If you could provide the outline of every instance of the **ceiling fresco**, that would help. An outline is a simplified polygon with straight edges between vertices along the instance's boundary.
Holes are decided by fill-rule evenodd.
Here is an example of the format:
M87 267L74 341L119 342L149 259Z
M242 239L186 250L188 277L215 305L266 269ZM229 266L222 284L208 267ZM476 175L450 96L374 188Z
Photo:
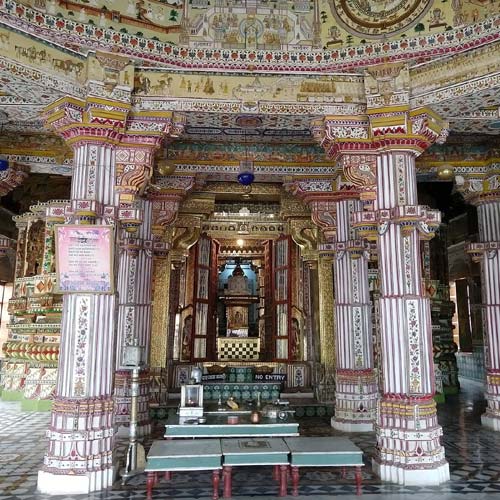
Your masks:
M257 182L275 182L294 174L331 175L335 170L311 132L312 123L329 115L357 115L366 113L365 76L367 66L400 61L409 66L411 106L428 105L450 123L451 134L480 135L495 141L500 135L500 0L186 0L25 0L0 0L0 113L0 153L31 165L32 171L66 175L71 174L71 154L62 141L43 129L40 110L63 95L86 96L88 81L99 80L103 69L95 65L97 51L127 57L135 74L120 75L118 84L132 94L133 109L168 110L183 114L186 122L183 135L167 147L166 156L176 163L179 172L201 172L208 180L234 181L240 160L251 159L256 163ZM453 149L436 151L432 148L419 163L446 161L448 156L458 162ZM485 152L467 146L469 157L487 159Z
M19 3L34 9L31 17L35 18L38 12L104 28L114 28L126 33L195 48L218 47L222 48L288 50L311 48L328 48L356 44L366 39L381 38L389 39L403 35L410 37L416 34L433 33L484 20L498 12L498 1L480 0L455 0L449 3L438 0L286 0L162 0L27 0Z

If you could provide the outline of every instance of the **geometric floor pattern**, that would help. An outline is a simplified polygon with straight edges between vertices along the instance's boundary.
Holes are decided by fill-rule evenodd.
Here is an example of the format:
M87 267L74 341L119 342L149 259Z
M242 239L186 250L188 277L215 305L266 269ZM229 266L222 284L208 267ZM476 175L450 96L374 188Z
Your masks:
M456 500L500 500L500 433L487 430L480 425L480 416L484 411L483 386L462 380L462 391L456 396L448 396L446 403L438 405L438 419L444 430L443 442L450 467L451 478L449 482L437 487L407 487L382 482L372 473L371 462L375 441L373 433L349 433L348 437L364 451L365 466L363 472L363 500L394 500ZM0 401L0 500L74 500L120 500L145 498L145 475L140 475L132 478L126 486L116 483L112 489L89 495L59 496L47 496L36 493L37 472L42 462L46 446L45 435L49 420L49 412L21 412L18 403ZM311 469L302 470L298 499L319 500L338 498L349 500L356 498L352 474L342 479L335 469ZM211 498L210 475L204 472L194 473L177 473L168 484L162 482L153 492L153 500L197 499L206 500ZM277 485L271 478L270 470L265 468L236 468L233 474L233 498L240 500L263 498L269 500L276 498ZM330 428L329 418L317 418L299 419L301 434L322 436L343 434ZM161 436L162 429L159 425L155 430L156 437Z

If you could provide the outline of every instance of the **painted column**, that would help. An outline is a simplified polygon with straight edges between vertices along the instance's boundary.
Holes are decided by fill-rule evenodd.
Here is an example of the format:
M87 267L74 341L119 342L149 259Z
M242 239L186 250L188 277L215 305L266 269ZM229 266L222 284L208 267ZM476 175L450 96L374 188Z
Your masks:
M160 145L166 135L177 137L182 133L184 122L182 118L168 113L149 115L143 112L133 113L128 123L128 129L141 131L140 135L129 131L122 138L117 150L117 174L116 189L119 193L119 205L118 216L122 230L119 245L117 288L118 294L118 316L116 373L115 384L116 424L123 425L130 421L130 395L131 371L124 364L124 346L137 344L144 347L144 366L139 375L138 414L138 431L141 436L150 432L149 411L149 397L150 383L149 365L152 318L152 272L154 243L153 224L165 224L175 218L179 202L192 185L192 177L172 178L162 182L162 186L151 187L155 151ZM168 194L165 183L175 185ZM155 189L154 194L147 194L149 189Z
M309 180L297 181L294 186L295 192L301 197L310 203L312 219L323 231L327 243L322 246L323 253L330 252L333 257L334 305L335 373L335 414L331 423L334 428L345 431L373 431L378 393L376 375L374 370L371 322L371 307L368 283L368 245L358 237L356 230L351 227L350 219L353 213L362 209L361 190L348 181L341 170L334 180ZM346 156L341 160L349 166L359 164L359 157Z
M136 207L140 210L142 220L134 232L123 231L119 244L117 288L118 293L117 346L117 352L115 382L115 421L118 426L126 424L130 421L130 407L131 397L130 393L131 373L130 369L122 369L124 361L123 357L124 346L136 344L144 347L144 362L148 359L149 344L151 327L152 252L151 216L152 208L150 201L142 199L135 202ZM139 372L139 387L137 417L139 435L149 434L150 430L149 411L149 371L145 369Z
M446 124L428 108L410 109L409 71L407 65L386 63L368 68L365 73L367 114L349 118L334 116L325 117L321 142L331 158L359 151L376 161L361 163L344 174L362 189L374 189L375 195L372 206L353 214L352 223L360 237L377 242L378 252L380 289L380 327L383 380L376 426L377 445L373 462L374 471L384 480L406 485L419 484L438 484L449 480L449 469L440 440L442 430L437 421L431 327L429 302L423 290L420 251L420 239L432 238L440 222L440 213L418 205L417 196L415 158L433 143L443 141L447 135Z
M351 214L362 209L362 202L357 199L342 199L335 202L337 223L336 240L334 244L335 254L334 266L336 345L337 352L336 377L335 415L332 419L332 426L337 429L349 432L361 432L373 430L378 396L378 389L373 360L371 306L368 284L368 266L369 254L366 243L358 238L350 223Z
M471 244L467 250L475 262L480 262L481 270L482 296L482 309L485 345L486 387L485 397L487 401L487 408L481 419L483 425L496 431L500 431L500 174L499 163L491 165L486 174L472 176L466 180L457 176L456 180L459 187L463 192L466 198L477 206L480 242Z
M56 393L54 399L50 426L47 432L49 443L42 468L38 476L38 488L42 493L57 494L72 494L87 493L111 486L114 478L113 455L114 436L113 419L113 387L116 325L115 318L116 294L76 294L64 295L62 319L60 358ZM74 162L70 207L67 217L77 224L115 224L119 196L115 190L115 143L126 123L128 108L125 103L102 99L87 98L85 102L70 98L62 98L46 109L46 120L74 149ZM102 113L106 113L107 126L100 126Z
M430 305L423 289L420 250L420 238L432 236L440 221L439 213L418 205L414 154L407 152L382 151L377 157L377 195L374 212L360 213L361 218L374 214L378 224L378 240L380 295L380 327L382 347L383 385L376 430L377 438L377 448L373 466L382 479L403 484L439 484L449 479L449 470L440 441L442 430L437 421L436 406L433 396L435 392Z

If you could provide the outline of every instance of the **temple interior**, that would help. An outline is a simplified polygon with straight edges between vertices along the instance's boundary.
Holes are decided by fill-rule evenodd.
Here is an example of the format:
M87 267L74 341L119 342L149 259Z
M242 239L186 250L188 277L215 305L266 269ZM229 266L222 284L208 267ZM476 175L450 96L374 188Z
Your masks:
M286 496L321 498L365 496L381 498L493 498L500 490L500 5L498 0L108 0L0 0L0 465L0 500L60 498L238 498Z

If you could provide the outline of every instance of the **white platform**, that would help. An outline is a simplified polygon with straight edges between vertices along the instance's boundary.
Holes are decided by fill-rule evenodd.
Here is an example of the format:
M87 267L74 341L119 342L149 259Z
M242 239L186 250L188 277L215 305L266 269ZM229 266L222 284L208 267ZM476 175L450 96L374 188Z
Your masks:
M43 471L38 471L38 481L37 488L40 493L54 495L88 494L95 491L99 491L108 488L112 486L114 479L114 469L112 468L102 471L90 472L84 475L58 474L54 474Z
M372 459L372 464L373 472L379 476L381 480L407 486L426 486L439 485L450 480L449 464L447 462L432 469L423 468L417 469L407 469L393 465L381 464Z
M496 431L500 431L500 419L489 416L485 414L484 413L481 417L481 424L485 427L492 430Z
M374 430L373 423L362 423L337 421L334 415L331 419L331 425L334 429L345 432L371 432Z

